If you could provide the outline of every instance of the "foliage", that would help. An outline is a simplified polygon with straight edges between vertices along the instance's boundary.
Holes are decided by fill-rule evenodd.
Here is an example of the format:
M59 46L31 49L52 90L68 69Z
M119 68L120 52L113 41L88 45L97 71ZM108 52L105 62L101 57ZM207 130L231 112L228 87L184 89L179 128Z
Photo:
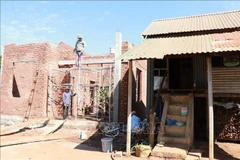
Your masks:
M109 100L109 91L107 87L100 87L100 102L108 102Z
M133 147L137 148L142 151L149 150L151 150L151 145L142 144L141 142L141 144L137 144Z

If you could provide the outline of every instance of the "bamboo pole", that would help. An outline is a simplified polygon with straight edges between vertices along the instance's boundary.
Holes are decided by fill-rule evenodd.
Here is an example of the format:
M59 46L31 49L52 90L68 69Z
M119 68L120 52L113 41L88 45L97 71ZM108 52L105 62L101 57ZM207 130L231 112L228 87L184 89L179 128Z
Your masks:
M212 68L211 57L207 57L207 67L208 73L207 71L208 75L208 102L209 108L208 106L209 112L209 160L213 160L214 158L214 119L213 115L214 117L213 108L213 99L212 82Z
M131 147L131 120L132 104L132 60L130 60L129 63L129 67L128 72L129 70L128 79L128 107L127 112L128 116L127 123L127 135L126 150L126 155L129 156L132 154L130 153Z

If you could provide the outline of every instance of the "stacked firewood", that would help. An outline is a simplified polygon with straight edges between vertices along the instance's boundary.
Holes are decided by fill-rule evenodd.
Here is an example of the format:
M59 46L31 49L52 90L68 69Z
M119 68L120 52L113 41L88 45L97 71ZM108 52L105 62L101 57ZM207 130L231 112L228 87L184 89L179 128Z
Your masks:
M240 141L240 109L239 107L235 107L231 109L227 109L221 106L214 106L214 127L215 137L216 139L227 140Z

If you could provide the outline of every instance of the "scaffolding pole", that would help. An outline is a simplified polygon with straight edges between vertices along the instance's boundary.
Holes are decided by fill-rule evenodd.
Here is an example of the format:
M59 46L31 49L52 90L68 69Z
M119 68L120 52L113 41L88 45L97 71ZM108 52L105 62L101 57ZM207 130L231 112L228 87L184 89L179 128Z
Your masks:
M106 70L111 68L109 67L103 67L99 68L81 68L81 70L95 71L102 70ZM51 70L61 71L72 70L80 70L77 68L55 68Z
M81 98L81 92L82 92L81 88L85 89L86 92L86 87L93 87L95 93L93 101L97 107L99 112L100 89L100 87L104 85L102 77L103 75L103 70L110 70L109 95L109 123L111 120L111 104L112 80L112 76L113 68L115 68L111 65L110 67L92 68L50 68L49 87L49 107L47 111L49 115L54 117L54 112L52 107L54 107L52 103L53 103L53 98L55 98L55 92L53 88L57 87L57 89L60 89L65 86L70 86L75 88L76 86L77 100L77 105L71 106L74 111L75 120L77 120L78 112L78 111L82 105L81 106L81 102L85 103L86 99L86 96L84 92L83 98L84 97L85 97L82 101ZM75 79L75 81L73 84L71 83L58 84L53 82L54 80L54 71L61 72L59 73L64 73L64 71L77 71L79 75L73 76L70 75L70 79L78 76L78 80ZM96 80L96 84L85 84L87 83L86 81L88 76L84 77L85 76L86 72L91 72L91 74L95 74L97 75ZM84 83L81 83L81 77L83 76L84 79ZM81 76L82 71L85 71L83 75L82 74ZM97 118L99 117L97 113Z
M108 111L109 109L109 122L111 122L111 99L112 85L112 66L111 64L110 71L110 77L109 90L109 104L108 107L109 105Z
M52 117L53 113L51 113L52 105L52 70L50 67L50 70L49 83L50 81L49 86L49 106L48 104L49 108L47 110L47 115L50 111L51 114L50 117L51 115Z
M80 73L80 66L78 69L78 82L77 89L78 93L77 91L78 94L77 105L75 108L75 120L77 120L77 112L80 105L80 76L81 78Z

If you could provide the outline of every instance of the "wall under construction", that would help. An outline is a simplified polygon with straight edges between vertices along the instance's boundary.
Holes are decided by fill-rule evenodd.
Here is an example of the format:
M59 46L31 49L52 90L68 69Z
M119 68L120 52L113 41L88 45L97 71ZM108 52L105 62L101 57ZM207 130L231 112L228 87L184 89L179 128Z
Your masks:
M66 87L70 87L71 92L78 94L72 98L72 102L71 106L72 106L70 114L75 117L80 116L85 116L85 108L89 107L93 107L93 112L96 113L101 99L100 93L101 88L106 88L107 98L105 97L107 99L111 98L113 86L114 68L112 64L104 64L104 68L100 65L89 66L86 68L82 67L80 70L77 68L60 68L56 69L56 68L51 69L50 73L51 77L49 84L49 112L51 117L58 118L63 118L63 112L62 95ZM105 102L109 104L109 102L104 99ZM110 103L112 103L111 99Z
M61 118L62 114L62 105L61 96L63 92L63 89L57 90L55 94L58 96L55 107L51 108L49 99L50 93L48 89L50 84L49 80L50 74L50 69L59 69L59 61L70 60L75 60L75 55L72 47L62 42L57 45L47 42L41 43L34 43L17 45L13 44L5 45L4 50L4 55L2 72L1 95L1 102L0 100L2 118L5 116L16 116L22 118L29 110L29 118L46 117L50 117ZM119 114L120 121L125 121L127 116L126 110L127 106L127 102L128 72L128 62L122 62L122 66L120 88L120 105L119 109L120 115ZM113 53L96 56L90 56L84 52L83 61L91 61L94 63L83 64L83 68L91 68L108 67L114 64L114 59L115 57ZM61 72L55 73L53 80L59 84L71 82L72 83L78 83L69 77L78 77L77 69L69 75ZM84 77L89 79L82 83L89 84L93 81L96 81L95 74ZM122 50L126 51L132 47L129 42L123 42ZM143 78L142 84L146 84L146 80ZM109 60L113 62L109 63L103 63ZM107 77L104 82L110 82ZM61 66L64 67L74 67L72 66ZM104 62L99 63L99 59ZM85 93L89 94L90 90ZM144 67L142 71L145 72ZM142 91L144 93L144 86ZM146 77L144 72L143 76ZM37 77L36 74L38 70Z
M47 96L48 81L49 69L54 67L57 68L58 66L58 61L62 59L68 59L72 58L70 53L72 53L72 47L62 43L56 45L51 43L45 42L43 43L33 43L20 45L10 44L5 46L4 52L4 56L2 72L1 99L1 115L13 115L24 116L25 113L30 103L31 103L31 108L30 117L43 117L47 116ZM31 92L33 89L34 96L31 97ZM34 80L36 80L36 84L34 87ZM38 75L36 77L36 71L38 71ZM71 55L74 56L74 54Z

